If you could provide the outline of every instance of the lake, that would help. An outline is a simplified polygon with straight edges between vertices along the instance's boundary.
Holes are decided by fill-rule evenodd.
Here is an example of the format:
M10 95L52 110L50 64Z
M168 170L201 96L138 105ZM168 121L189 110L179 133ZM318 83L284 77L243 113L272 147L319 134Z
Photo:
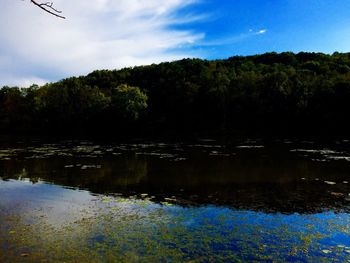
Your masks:
M125 143L82 140L66 140L54 141L34 139L1 140L0 155L0 262L230 262L245 261L316 262L329 261L350 262L350 142L346 140L318 143L310 141L284 140L270 142L251 140L230 143L207 139L188 142L173 142L169 143L136 141Z

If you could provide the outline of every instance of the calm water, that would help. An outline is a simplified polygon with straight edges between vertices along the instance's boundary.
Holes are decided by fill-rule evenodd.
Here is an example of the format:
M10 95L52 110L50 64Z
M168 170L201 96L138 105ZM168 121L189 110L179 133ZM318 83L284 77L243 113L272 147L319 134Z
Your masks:
M202 140L192 143L102 143L87 141L67 141L53 142L14 140L0 145L0 262L179 262L290 261L294 262L329 261L350 262L350 143L346 140L320 144L309 142L282 141L270 143L255 141L225 144L210 140Z

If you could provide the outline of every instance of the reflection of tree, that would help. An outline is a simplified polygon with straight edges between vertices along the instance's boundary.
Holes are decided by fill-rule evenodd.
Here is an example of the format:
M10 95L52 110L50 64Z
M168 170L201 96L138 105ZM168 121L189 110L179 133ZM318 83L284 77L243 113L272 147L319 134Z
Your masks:
M349 165L341 162L319 163L306 160L294 159L292 155L283 156L279 151L278 156L268 154L269 158L263 158L259 155L243 153L232 158L211 157L207 159L203 156L197 160L191 159L185 162L173 162L156 158L142 156L132 153L126 153L117 157L106 156L102 158L59 158L16 160L0 162L0 176L3 180L14 179L21 180L28 179L33 183L43 181L65 186L86 189L94 193L121 193L125 194L146 193L156 196L176 196L185 204L214 204L227 205L237 208L273 212L277 211L289 213L298 212L302 213L320 211L327 209L337 210L344 209L349 210L347 197L348 191L346 184L339 183L330 186L323 181L330 180L338 183L348 179ZM82 165L88 165L92 168L81 169Z
M19 165L13 162L4 162L0 167L0 172L1 178L5 180L13 179L17 179L25 178L24 173L27 175L27 172L22 165Z
M134 155L125 157L121 157L117 159L108 159L100 161L95 160L92 162L98 162L98 166L90 163L91 168L85 169L81 169L82 165L87 164L87 159L75 160L71 163L75 163L72 168L64 168L69 161L66 159L54 158L56 159L32 159L25 162L15 161L17 162L4 162L0 170L1 177L5 180L10 179L22 180L23 179L29 179L32 183L36 183L41 180L61 185L72 187L77 187L100 193L109 192L114 192L128 187L129 186L138 184L147 176L148 170L147 160L138 158ZM77 166L80 162L84 164Z
M148 168L147 161L138 159L137 156L135 158L128 160L127 161L128 172L127 172L124 180L124 184L125 186L130 185L132 185L140 183L145 176L147 176Z

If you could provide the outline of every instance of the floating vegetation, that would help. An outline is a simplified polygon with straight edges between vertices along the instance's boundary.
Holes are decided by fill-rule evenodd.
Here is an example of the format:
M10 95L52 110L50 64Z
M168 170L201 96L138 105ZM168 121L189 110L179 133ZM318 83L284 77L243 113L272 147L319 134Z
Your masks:
M67 141L63 143L40 145L39 141L28 147L22 144L11 149L0 149L0 188L0 262L209 262L322 262L336 259L342 262L350 261L350 199L348 181L348 163L336 158L331 159L326 156L347 156L347 150L332 150L324 147L320 150L308 149L296 149L289 151L293 144L284 145L286 153L278 152L273 154L258 141L248 141L239 146L226 147L208 139L196 145L153 143L103 145L90 142ZM312 159L327 160L322 163L311 162ZM339 170L331 165L336 163Z
M341 160L350 162L350 156L331 156L327 155L326 158L328 158L330 160L334 160L338 161Z
M101 169L102 165L82 165L80 169L84 170L89 169Z
M111 197L107 197L105 195L102 199L103 204L104 203L108 203L112 202L112 198Z
M226 153L217 151L211 151L209 154L209 155L214 156L220 156L229 157L231 154Z
M209 144L193 144L191 145L187 145L188 147L197 148L204 148L208 149L217 148L221 149L219 148L224 148L224 146L223 145L211 144L213 145Z
M350 260L350 249L344 244L333 245L333 235L349 235L350 215L327 213L311 215L299 215L267 214L248 211L233 210L223 207L208 206L193 208L185 208L169 203L175 199L170 197L160 204L137 198L128 198L99 195L92 197L86 193L73 190L62 189L62 194L47 202L35 202L30 205L35 208L33 212L22 214L17 210L0 210L1 223L0 228L0 262L19 261L21 257L33 262L78 262L98 262L102 261L123 262L132 262L136 261L149 262L172 261L177 262L211 260L218 262L255 261L322 261L323 256L327 260L331 255L342 261ZM75 200L81 200L73 206L65 206L65 217L58 216L64 196L73 196ZM7 203L0 199L0 207L9 207L11 203ZM2 253L5 246L7 253ZM142 197L149 196L143 192ZM41 216L45 213L49 216ZM0 196L5 197L3 192Z
M236 146L236 148L241 149L261 149L265 147L264 145L238 145L240 146Z
M340 151L328 149L293 149L289 151L292 152L301 153L307 157L307 156L311 155L315 156L319 156L319 158L312 158L313 161L321 162L338 161L350 161L350 153L344 152L345 151Z
M330 194L337 197L342 197L346 194L343 193L335 192L331 192Z
M136 152L136 155L153 156L159 157L161 159L167 159L174 158L177 156L174 154L167 153L153 152Z
M109 154L118 155L123 154L119 152L117 145L113 147L106 145L93 145L92 142L79 142L79 145L75 145L74 143L70 143L66 142L67 143L45 144L37 146L29 146L24 148L4 149L0 150L0 160L10 159L15 157L19 158L30 159L40 159L56 157L71 157L90 158L94 158Z
M180 157L178 158L173 159L173 161L177 162L186 161L187 159L188 158Z

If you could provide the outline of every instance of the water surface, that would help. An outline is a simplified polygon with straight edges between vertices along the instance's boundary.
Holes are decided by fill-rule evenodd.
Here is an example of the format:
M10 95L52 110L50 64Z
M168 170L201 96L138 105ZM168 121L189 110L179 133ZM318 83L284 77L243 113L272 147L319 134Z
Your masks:
M270 143L253 141L225 144L211 140L202 140L191 143L100 143L88 141L73 141L45 142L39 140L2 143L0 150L0 262L26 261L30 262L95 261L147 262L162 261L169 262L186 261L190 262L271 261L304 261L337 260L341 263L350 259L350 186L350 153L348 140L319 144L311 142L281 141Z

